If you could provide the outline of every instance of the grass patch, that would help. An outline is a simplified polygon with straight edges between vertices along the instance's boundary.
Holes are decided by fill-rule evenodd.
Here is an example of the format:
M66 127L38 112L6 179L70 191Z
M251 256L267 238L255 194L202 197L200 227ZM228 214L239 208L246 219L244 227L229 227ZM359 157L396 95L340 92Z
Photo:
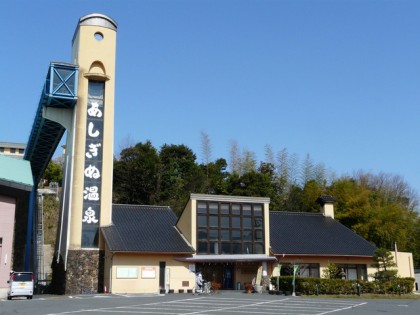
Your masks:
M360 296L356 295L317 295L319 296L313 295L303 295L304 297L313 298L334 298L361 299L397 299L406 300L404 299L420 300L420 294L416 294L412 293L413 294L404 294L400 295L396 294L361 294Z

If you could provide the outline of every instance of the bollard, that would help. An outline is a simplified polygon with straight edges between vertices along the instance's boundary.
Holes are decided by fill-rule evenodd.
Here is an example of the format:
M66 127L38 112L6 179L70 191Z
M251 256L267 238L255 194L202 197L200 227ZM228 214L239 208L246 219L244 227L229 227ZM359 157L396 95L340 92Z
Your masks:
M357 295L360 296L360 285L361 284L357 283Z
M316 284L316 294L318 297L319 293L318 284Z

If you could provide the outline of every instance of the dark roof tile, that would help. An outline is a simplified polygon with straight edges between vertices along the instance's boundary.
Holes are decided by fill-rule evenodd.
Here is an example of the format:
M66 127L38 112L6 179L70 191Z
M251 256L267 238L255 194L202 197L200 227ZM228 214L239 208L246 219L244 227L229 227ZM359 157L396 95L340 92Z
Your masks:
M149 253L193 253L194 251L176 228L177 217L170 207L137 205L113 205L112 212L112 225L107 227L102 227L101 229L108 247L112 251L138 252Z
M329 217L316 213L294 212L272 211L270 214L270 235L271 249L273 253L278 255L285 254L329 255L350 256L373 256L376 247L360 236L340 223Z

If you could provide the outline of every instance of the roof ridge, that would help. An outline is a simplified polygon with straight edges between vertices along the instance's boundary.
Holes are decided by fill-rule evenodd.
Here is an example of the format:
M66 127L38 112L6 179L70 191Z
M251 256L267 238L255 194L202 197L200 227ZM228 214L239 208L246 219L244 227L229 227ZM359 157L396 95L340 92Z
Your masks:
M269 211L269 214L279 214L296 215L300 215L317 216L323 216L323 214L321 213L310 212L296 211Z
M136 207L153 207L158 208L171 209L170 206L151 205L147 205L133 204L119 204L113 203L112 206L119 206Z

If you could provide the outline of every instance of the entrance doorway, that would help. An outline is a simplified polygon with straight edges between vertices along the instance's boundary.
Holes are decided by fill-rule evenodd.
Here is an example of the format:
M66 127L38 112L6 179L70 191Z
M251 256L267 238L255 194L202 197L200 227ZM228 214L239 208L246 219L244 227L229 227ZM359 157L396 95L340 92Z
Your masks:
M159 265L159 285L160 291L165 290L165 276L166 262L160 262Z
M234 289L234 270L235 265L233 264L218 263L214 264L198 263L196 265L196 270L201 272L205 281L213 281L217 282L221 284L221 289Z

